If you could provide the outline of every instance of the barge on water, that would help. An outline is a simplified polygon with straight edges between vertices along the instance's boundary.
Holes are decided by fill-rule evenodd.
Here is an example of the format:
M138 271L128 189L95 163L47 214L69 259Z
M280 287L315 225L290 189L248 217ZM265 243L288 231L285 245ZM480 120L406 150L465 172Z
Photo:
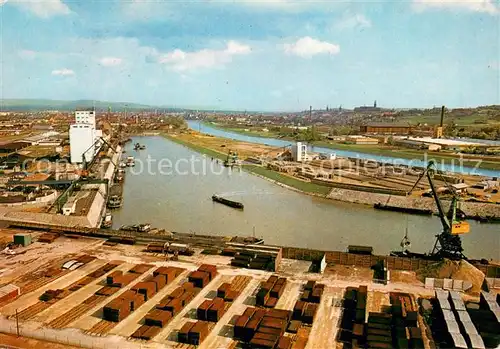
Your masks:
M244 210L244 206L242 203L235 201L230 200L214 194L211 199L215 202L217 202L233 208Z
M386 210L390 211L407 213L411 214L428 215L432 215L433 211L429 209L409 208L386 205L381 203L375 203L374 206L375 209Z

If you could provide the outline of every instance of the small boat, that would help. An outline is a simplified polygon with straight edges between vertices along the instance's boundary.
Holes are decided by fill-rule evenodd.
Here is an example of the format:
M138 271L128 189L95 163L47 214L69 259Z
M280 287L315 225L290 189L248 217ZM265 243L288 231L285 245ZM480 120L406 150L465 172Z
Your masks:
M102 222L101 227L104 228L111 228L113 223L112 216L110 212L107 212Z
M121 196L117 195L114 195L110 197L108 202L107 207L111 209L120 208L122 205L122 200Z
M127 167L127 164L123 162L120 162L119 166L120 168L124 168Z
M146 148L146 146L144 145L140 145L139 150L145 150Z
M145 224L126 225L121 226L120 229L121 230L127 231L142 232L147 232L151 230L151 225L148 223L143 223Z
M215 202L217 202L233 208L239 209L243 209L244 207L244 205L242 203L226 199L220 196L218 196L214 194L211 199Z

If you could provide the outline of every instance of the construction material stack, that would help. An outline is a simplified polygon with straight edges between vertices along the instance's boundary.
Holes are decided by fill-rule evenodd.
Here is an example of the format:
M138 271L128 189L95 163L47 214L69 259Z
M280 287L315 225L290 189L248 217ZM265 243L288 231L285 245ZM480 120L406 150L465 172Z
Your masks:
M223 250L223 255L230 255L234 257L231 261L231 265L236 267L256 269L262 270L277 271L282 257L282 249L278 247L261 245L247 245L236 243L227 243L228 247Z
M272 309L268 310L248 307L243 314L236 319L234 330L234 337L242 342L249 343L251 348L281 348L286 349L290 348L292 342L290 337L285 336L286 330L289 326L292 314L291 312L286 310Z
M200 345L210 332L209 323L204 321L198 321L196 322L188 322L179 330L178 335L178 342L185 343L195 345Z
M325 285L317 283L314 281L308 281L305 286L300 298L295 304L293 311L293 320L302 322L306 324L312 324L322 297L324 291Z
M466 341L461 333L460 328L453 312L453 308L449 300L449 292L447 291L436 290L435 298L433 300L433 309L432 314L433 318L431 327L434 341L442 347L467 348Z
M197 271L191 272L188 277L189 282L193 283L194 286L198 288L204 288L208 283L214 279L217 274L216 266L207 264L204 264L199 267Z
M136 310L143 304L149 300L166 285L167 275L159 274L157 269L153 274L148 276L144 281L136 283L131 289L125 292L106 305L103 310L103 319L114 322L120 322L132 312ZM106 293L116 292L121 288L129 284L139 276L149 270L153 266L145 264L141 264L133 267L126 275L118 271L110 274L106 279L108 286L101 289L96 293L106 295ZM174 276L176 272L180 273L180 269L175 268L170 274Z
M500 307L496 302L494 294L482 291L480 295L480 300L479 309L468 309L468 312L483 341L485 346L489 348L497 348L500 344Z
M165 298L158 304L143 318L144 324L132 334L132 337L147 340L151 339L167 325L171 320L182 308L182 301L172 302L170 301L176 298L174 296L182 297L187 290L193 290L193 285L189 283L185 283L182 287L178 288ZM145 280L145 284L140 283L135 286L137 293L142 295L145 298L150 297L147 292L152 292L152 286L147 287L148 284L156 286L155 294L164 287L173 282L185 269L170 267L160 267L154 271L152 275ZM189 292L189 297L185 298L194 297L194 292ZM142 284L145 287L141 288Z
M366 341L366 345L371 348L385 348L389 349L393 348L392 339L391 327L392 321L392 314L375 312L370 312L368 317L367 332ZM355 343L353 338L353 348Z
M286 278L278 278L278 276L273 275L268 278L266 282L262 283L256 296L256 304L263 307L270 308L274 308L284 291L287 282Z
M212 300L205 300L197 309L197 319L203 321L218 322L224 313L225 311L225 302L223 298L216 297Z
M391 312L393 316L392 329L393 347L398 348L408 348L409 346L413 348L424 348L424 345L420 328L418 328L418 315L413 306L411 298L408 294L398 293L390 293L391 308Z
M338 337L338 341L350 345L353 347L359 347L366 337L365 328L366 300L367 296L365 291L366 287L361 287L361 293L357 287L347 287L344 294L342 315L339 326L340 327Z

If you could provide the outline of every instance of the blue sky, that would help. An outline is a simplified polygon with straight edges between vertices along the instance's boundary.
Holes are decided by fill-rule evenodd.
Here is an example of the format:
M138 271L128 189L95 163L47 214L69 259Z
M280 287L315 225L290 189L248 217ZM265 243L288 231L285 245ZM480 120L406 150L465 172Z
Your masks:
M500 103L500 5L498 0L470 0L466 1L436 0L381 1L243 0L222 1L168 0L90 1L66 0L0 0L1 32L1 93L3 98L91 99L187 107L283 111L304 110L311 105L317 108L371 104L375 100L384 107L430 107L444 104L450 107L463 107Z

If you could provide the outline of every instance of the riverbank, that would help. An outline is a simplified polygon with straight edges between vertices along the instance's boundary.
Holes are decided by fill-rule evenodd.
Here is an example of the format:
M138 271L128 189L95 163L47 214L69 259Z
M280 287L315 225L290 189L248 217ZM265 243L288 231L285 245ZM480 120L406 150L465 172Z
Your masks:
M500 161L483 156L454 154L455 153L428 152L423 152L418 150L386 145L366 145L346 144L321 140L323 141L319 141L309 142L313 147L321 147L336 150L350 151L362 153L369 155L385 156L395 158L400 158L408 160L424 160L432 159L439 163L458 166L476 167L479 161L481 161L480 168L490 170L500 170ZM274 139L279 139L285 141L295 142L296 140L291 137L281 137L277 134L272 132L254 131L246 131L241 129L228 127L218 124L207 123L205 122L201 124L225 131L232 132L247 136Z
M265 179L269 180L274 183L306 194L325 197L330 192L330 188L320 185L299 180L294 178L268 169L257 165L242 165L241 168L246 171ZM185 140L178 135L164 134L162 136L174 142L184 146L199 153L203 154L222 161L226 160L227 154L207 148Z
M337 184L333 182L323 184L318 181L313 182L309 182L298 179L286 174L269 169L258 165L247 164L240 166L243 170L286 188L305 194L322 197L338 201L354 203L372 206L376 204L382 204L403 209L430 210L437 214L437 209L433 199L420 197L383 194L376 193L372 190L359 190L344 183ZM185 134L164 134L163 136L170 140L197 152L222 161L226 159L227 155L223 152L208 148L206 144L198 144L204 142L205 136L194 137L193 135ZM492 203L470 202L462 202L462 209L468 217L489 217L495 219L500 218L500 205ZM212 140L211 147L216 146L215 137L208 137ZM232 145L233 149L237 147L236 142L233 141ZM449 206L448 201L444 205Z

